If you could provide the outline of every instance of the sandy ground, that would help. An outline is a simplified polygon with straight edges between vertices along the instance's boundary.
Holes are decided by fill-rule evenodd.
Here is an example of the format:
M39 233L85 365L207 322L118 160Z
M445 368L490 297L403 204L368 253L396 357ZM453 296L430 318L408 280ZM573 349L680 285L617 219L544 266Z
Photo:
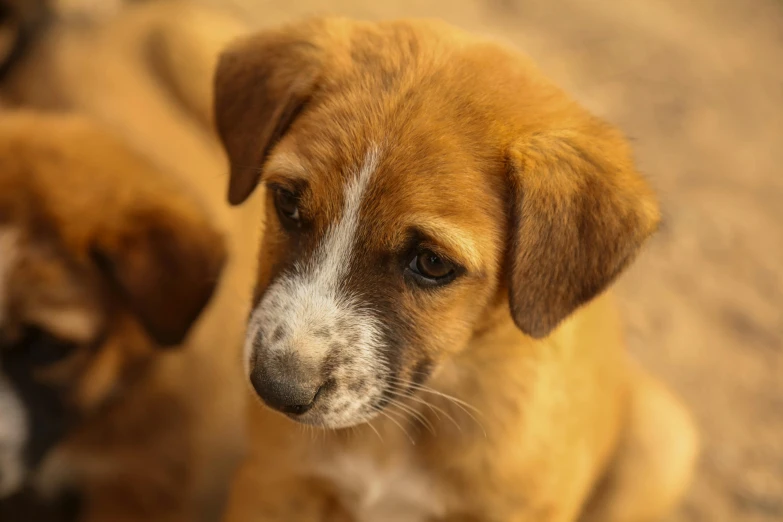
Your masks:
M619 284L631 349L646 365L672 385L692 407L703 432L705 449L697 480L685 505L671 521L721 521L783 522L783 3L778 0L653 0L622 2L615 0L406 0L402 1L332 0L323 1L193 0L232 7L255 24L268 25L309 13L334 13L372 19L407 16L441 17L460 26L507 40L536 58L544 69L596 113L621 126L634 141L640 166L661 193L666 219L663 229Z

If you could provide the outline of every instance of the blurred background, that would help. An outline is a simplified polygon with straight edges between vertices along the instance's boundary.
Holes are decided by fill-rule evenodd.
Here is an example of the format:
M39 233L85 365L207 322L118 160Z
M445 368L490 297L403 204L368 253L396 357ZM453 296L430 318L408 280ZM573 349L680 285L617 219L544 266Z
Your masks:
M259 28L309 14L339 14L362 18L435 17L510 43L535 58L545 71L593 112L621 127L633 141L639 166L660 193L665 217L664 226L618 285L631 351L650 369L674 387L693 410L703 435L704 450L698 475L687 501L671 522L783 522L783 1L779 0L502 0L187 0L231 11ZM120 0L60 0L64 3L111 14L122 7Z

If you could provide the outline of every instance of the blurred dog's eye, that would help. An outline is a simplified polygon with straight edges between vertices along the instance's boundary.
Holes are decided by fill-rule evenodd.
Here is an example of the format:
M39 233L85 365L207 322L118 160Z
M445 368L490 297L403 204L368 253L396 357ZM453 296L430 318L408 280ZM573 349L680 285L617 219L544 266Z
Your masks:
M30 326L26 328L24 336L19 346L19 348L23 351L26 362L32 366L43 367L54 364L63 360L73 353L78 345L58 338L37 327Z
M299 200L297 196L291 192L282 188L274 188L274 200L277 211L283 221L294 222L298 222L300 218L299 209Z
M410 262L407 269L414 275L419 283L430 285L441 285L451 282L455 276L455 266L450 262L440 256L429 250L423 250L416 255Z

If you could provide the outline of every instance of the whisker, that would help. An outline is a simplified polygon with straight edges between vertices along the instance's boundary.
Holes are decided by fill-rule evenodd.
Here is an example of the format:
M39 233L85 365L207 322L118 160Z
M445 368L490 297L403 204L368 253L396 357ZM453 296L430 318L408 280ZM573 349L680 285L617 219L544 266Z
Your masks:
M398 396L403 397L415 401L428 407L433 413L440 422L440 417L438 413L442 414L454 424L457 429L461 432L462 428L453 416L451 415L445 410L437 406L432 404L424 399L413 395L401 393L396 390L389 390L394 394Z
M387 412L380 409L376 409L377 412L382 415L388 419L400 428L400 430L404 433L411 443L412 445L416 445L415 441L405 428L396 420L389 414L392 412Z
M434 427L429 419L424 415L410 406L405 404L398 400L390 398L389 401L390 404L398 408L411 415L412 417L423 425L434 435L436 434Z
M391 409L386 409L385 411L388 415L392 415L400 422L401 426L407 437L411 440L412 444L416 445L415 438L411 434L407 426L407 421L409 420L404 413Z
M394 389L390 389L386 391L395 396L414 401L429 407L432 412L435 416L438 421L442 420L441 419L436 410L440 408L435 407L427 401L409 393L404 392ZM442 409L441 413L445 413Z
M401 379L401 378L392 376L391 379L396 379L398 383L423 392L431 393L442 397L472 410L478 414L483 415L483 412L474 406L458 398L436 390L430 387Z
M423 393L429 393L443 398L453 403L472 419L482 430L485 437L488 435L483 425L470 410L483 417L483 412L474 406L462 400L455 397L433 389L424 385L420 385L394 376L389 377L398 384Z
M377 428L373 426L372 421L369 421L366 423L369 427L378 437L382 444L384 444L384 441L380 433L377 429Z

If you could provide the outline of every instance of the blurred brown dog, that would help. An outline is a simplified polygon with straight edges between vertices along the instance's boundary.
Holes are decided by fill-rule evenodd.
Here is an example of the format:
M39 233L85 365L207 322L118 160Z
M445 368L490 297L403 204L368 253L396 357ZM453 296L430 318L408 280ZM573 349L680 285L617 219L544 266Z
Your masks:
M245 353L247 379L270 409L252 409L252 456L237 479L226 521L285 520L565 522L569 521L638 522L654 520L673 508L689 482L698 443L688 412L662 386L628 361L617 316L606 290L657 227L660 214L653 193L634 167L629 148L619 132L579 107L517 53L436 22L414 21L366 23L337 19L315 19L243 39L223 53L216 75L216 121L231 162L229 202L239 205L262 183L267 201L266 224ZM318 433L301 429L303 424L329 429Z
M196 354L167 352L163 349L181 344L214 292L226 256L222 236L209 222L205 210L179 185L100 128L79 117L5 112L0 119L0 401L4 406L0 425L0 494L7 496L29 485L44 497L75 490L83 499L81 521L134 520L196 521L209 500L200 498L204 469L215 465L202 458L194 432L203 413L192 388L211 384L196 380L206 372ZM14 511L15 502L0 499L2 520L26 520Z
M18 62L0 88L0 92L9 105L77 113L99 122L136 154L141 154L155 169L190 189L214 228L223 231L228 258L218 290L189 335L184 350L154 357L171 369L170 389L187 404L186 413L191 416L189 427L174 425L170 432L161 422L160 434L172 436L166 443L187 453L189 460L182 463L183 477L165 493L186 498L199 497L195 519L187 511L152 512L169 497L144 494L145 500L129 508L126 500L116 501L117 511L110 520L213 520L219 516L231 473L243 451L245 383L238 377L241 373L240 353L254 276L260 217L258 208L230 209L223 199L227 161L211 128L212 69L223 44L244 30L241 23L216 11L195 8L179 2L152 2L125 9L119 17L102 14L90 23L81 23L89 15L56 15L23 59ZM133 430L136 435L158 431L156 418L139 416L111 420L109 428ZM148 488L154 486L155 469L166 464L138 458L132 473L148 467ZM109 489L116 482L112 476L93 474L95 488L103 484ZM155 382L135 390L141 402L155 392ZM124 453L145 452L146 441L140 436L137 447L127 441ZM193 446L187 450L177 436L186 434ZM118 486L115 493L121 496L128 492ZM102 460L95 460L92 468L99 469ZM189 472L194 474L192 483L184 478ZM172 457L185 455L172 451Z

